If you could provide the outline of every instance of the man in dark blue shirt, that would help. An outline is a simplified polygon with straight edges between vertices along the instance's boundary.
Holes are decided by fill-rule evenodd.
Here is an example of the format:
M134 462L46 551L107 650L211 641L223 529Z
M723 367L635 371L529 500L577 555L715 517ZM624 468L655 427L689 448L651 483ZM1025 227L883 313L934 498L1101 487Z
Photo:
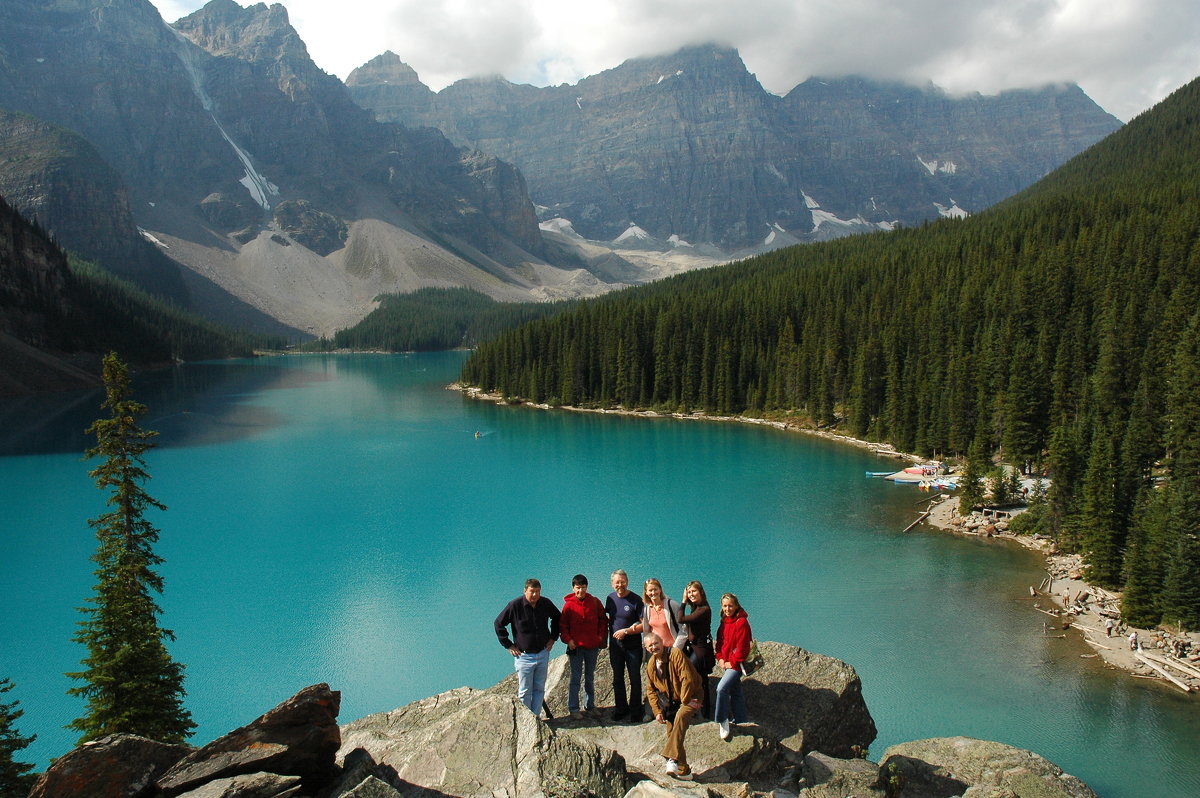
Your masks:
M643 715L641 682L642 636L632 630L640 623L643 605L642 596L628 590L628 576L624 570L618 569L610 576L614 591L608 596L605 604L610 633L609 652L613 675L613 687L616 706L613 715L613 721L628 720L632 722L641 722ZM626 687L626 674L629 682L629 694L627 700Z
M526 580L524 594L509 602L497 617L494 626L499 642L515 659L514 667L518 677L518 699L538 716L543 704L550 650L560 633L560 611L550 600L541 596L541 585L539 580L531 578ZM513 637L508 636L510 626Z

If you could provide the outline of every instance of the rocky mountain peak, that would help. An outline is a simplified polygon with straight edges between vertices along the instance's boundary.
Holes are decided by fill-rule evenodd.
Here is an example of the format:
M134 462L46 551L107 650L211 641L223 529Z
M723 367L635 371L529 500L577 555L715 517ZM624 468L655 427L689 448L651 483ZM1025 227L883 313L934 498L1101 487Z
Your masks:
M719 90L730 87L745 86L761 92L753 75L749 73L737 49L714 44L704 44L684 48L670 54L632 59L614 68L584 79L578 85L581 94L594 99L641 90L652 87L656 90L678 92Z
M521 169L545 220L560 216L585 238L614 242L634 225L658 240L678 239L740 253L977 212L1025 187L1121 125L1074 86L1006 92L996 96L954 96L930 84L918 87L863 77L810 78L783 97L765 91L733 48L710 43L635 59L570 85L541 88L482 78L455 83L433 96L414 97L398 88L377 83L370 92L350 89L356 102L372 110L378 119L439 128L454 142L496 155Z
M204 7L174 23L173 27L214 56L231 56L248 61L271 61L286 57L312 64L305 45L298 33L291 25L286 8L279 4L268 5L261 3L243 8L232 0L211 0Z
M369 86L377 84L387 84L395 86L424 86L419 79L418 73L410 66L404 62L393 51L386 51L361 66L354 69L347 78L346 85L351 87L360 86Z

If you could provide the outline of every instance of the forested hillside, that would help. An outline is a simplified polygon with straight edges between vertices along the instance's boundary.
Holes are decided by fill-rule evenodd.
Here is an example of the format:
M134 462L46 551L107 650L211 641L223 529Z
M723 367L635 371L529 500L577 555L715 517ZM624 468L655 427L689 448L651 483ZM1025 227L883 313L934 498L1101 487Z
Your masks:
M464 381L514 397L554 403L795 416L924 454L997 459L1052 474L1054 488L1032 517L1066 549L1083 550L1092 580L1109 587L1126 587L1125 612L1134 623L1181 620L1200 627L1200 213L1200 82L1194 82L1025 192L974 218L784 250L727 267L694 273L586 303L568 314L523 326L480 348L464 367Z
M190 360L251 354L253 343L265 344L267 340L228 330L152 296L95 265L68 256L39 225L28 222L0 196L0 366L0 395L16 395L88 385L88 371L97 379L101 355L111 350L138 364L164 364L176 359Z
M474 346L522 323L554 314L574 305L572 300L547 303L526 302L518 303L498 302L488 296L467 288L424 288L408 294L388 294L380 297L380 306L355 326L337 331L332 338L323 338L302 347L309 350L344 348L363 350L379 349L396 352L442 350Z

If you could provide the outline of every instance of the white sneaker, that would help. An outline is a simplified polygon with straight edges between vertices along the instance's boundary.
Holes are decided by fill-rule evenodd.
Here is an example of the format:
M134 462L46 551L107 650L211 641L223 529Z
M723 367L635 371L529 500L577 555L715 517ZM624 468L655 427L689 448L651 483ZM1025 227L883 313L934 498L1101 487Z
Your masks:
M667 759L666 767L665 770L667 774L672 776L677 775L678 771L678 765L675 759Z
M726 719L721 721L719 724L719 735L722 740L729 740L732 734L730 726L730 722Z

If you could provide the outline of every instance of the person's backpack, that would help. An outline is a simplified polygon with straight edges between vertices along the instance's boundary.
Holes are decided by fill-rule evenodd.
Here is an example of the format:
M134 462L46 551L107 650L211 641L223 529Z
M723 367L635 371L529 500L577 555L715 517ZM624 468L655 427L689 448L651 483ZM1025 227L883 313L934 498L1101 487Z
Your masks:
M747 676L761 669L765 663L764 658L760 651L756 640L752 639L746 660L742 664L743 674Z

